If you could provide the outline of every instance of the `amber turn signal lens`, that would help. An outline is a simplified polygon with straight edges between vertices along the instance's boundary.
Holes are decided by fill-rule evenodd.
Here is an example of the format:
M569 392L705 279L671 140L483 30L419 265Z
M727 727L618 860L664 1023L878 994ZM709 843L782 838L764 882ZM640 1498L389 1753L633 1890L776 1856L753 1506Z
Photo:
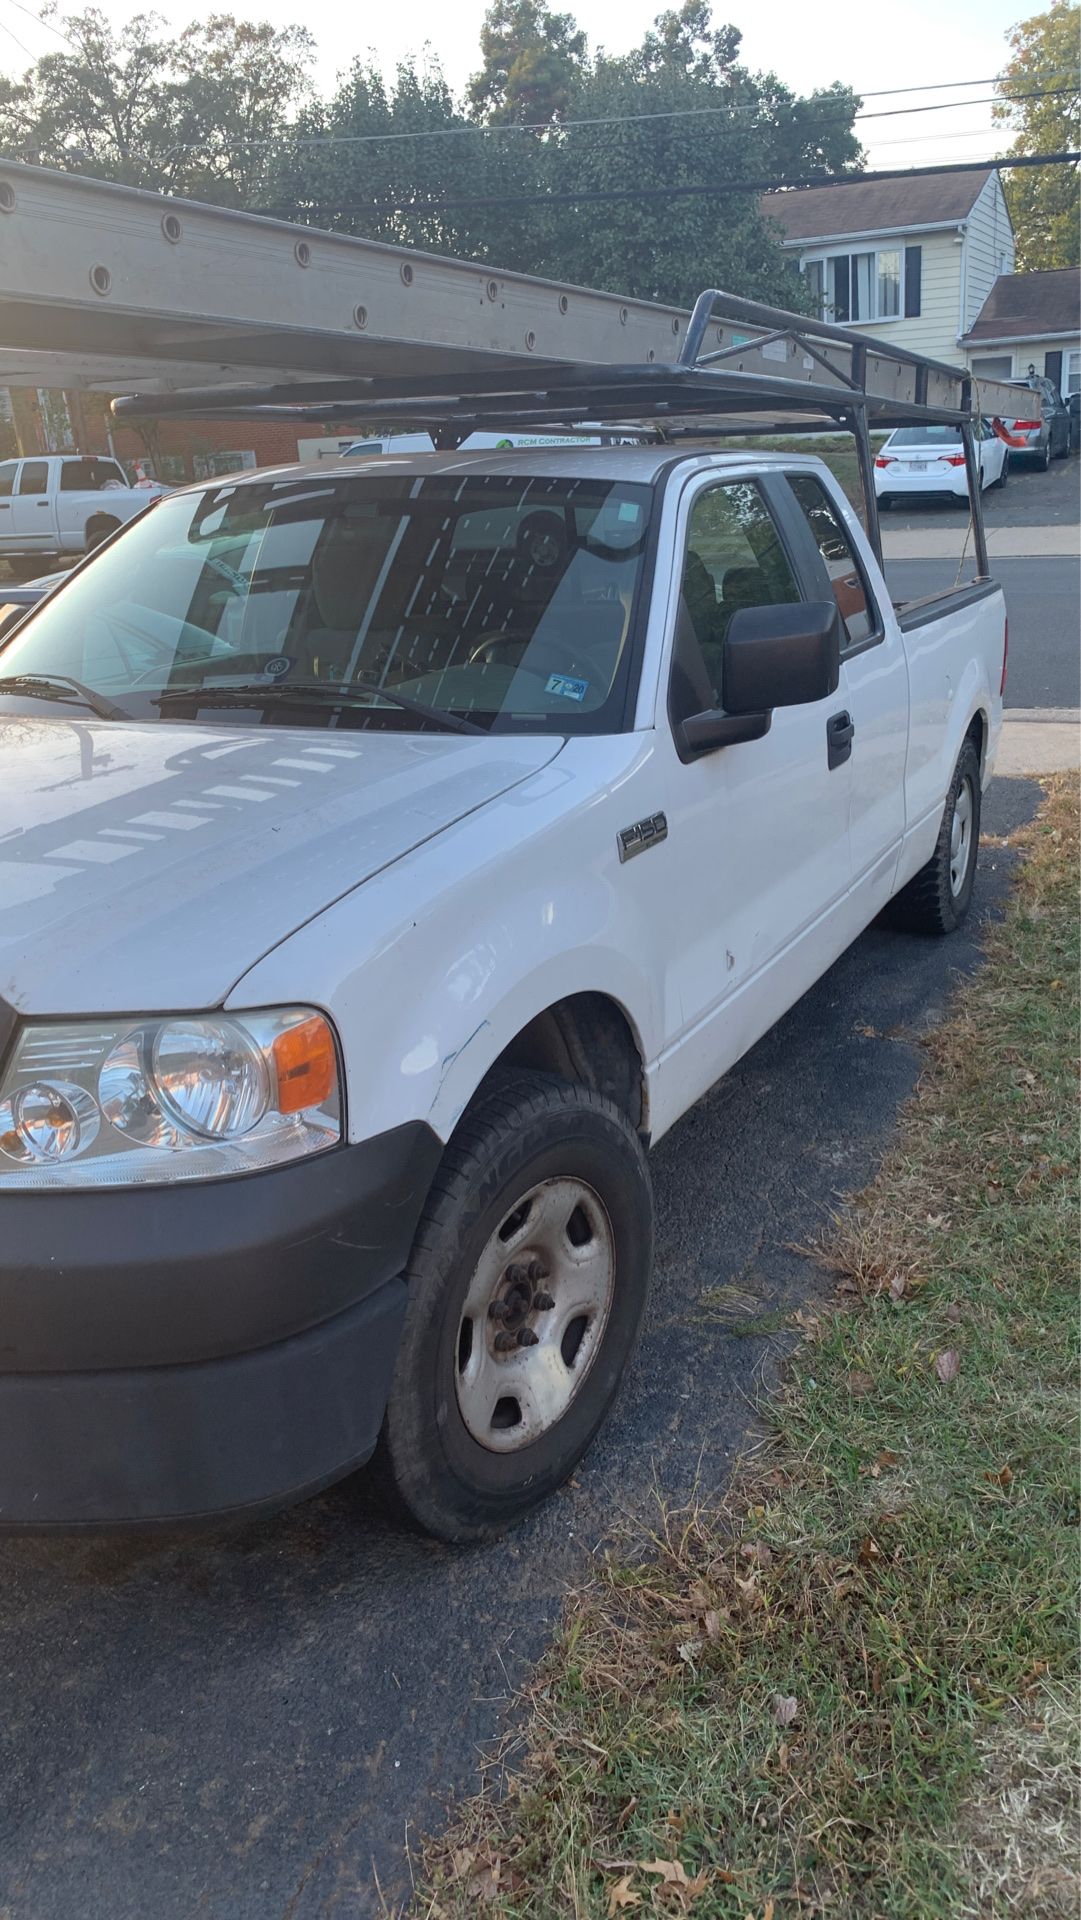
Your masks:
M337 1071L333 1037L328 1023L321 1016L311 1016L294 1026L287 1028L274 1039L272 1048L277 1080L277 1108L282 1113L294 1113L322 1105L334 1089Z

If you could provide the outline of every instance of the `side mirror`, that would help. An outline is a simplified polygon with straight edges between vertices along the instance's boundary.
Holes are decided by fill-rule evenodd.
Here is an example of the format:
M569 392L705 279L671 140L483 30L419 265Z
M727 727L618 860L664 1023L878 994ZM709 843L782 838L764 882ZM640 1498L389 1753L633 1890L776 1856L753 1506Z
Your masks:
M740 608L732 617L723 646L723 707L693 715L681 724L681 757L692 758L726 745L762 737L770 729L773 708L814 703L836 692L840 676L841 616L835 600Z

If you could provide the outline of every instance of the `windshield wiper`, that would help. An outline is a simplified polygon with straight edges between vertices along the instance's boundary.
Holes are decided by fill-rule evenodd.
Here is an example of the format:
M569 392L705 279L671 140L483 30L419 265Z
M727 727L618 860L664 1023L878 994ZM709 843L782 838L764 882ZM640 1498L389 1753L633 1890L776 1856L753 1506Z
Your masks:
M77 700L99 717L112 720L127 720L133 717L128 711L70 676L53 673L26 673L0 677L0 692L25 693L32 697Z
M381 687L358 684L337 688L322 682L280 682L212 683L169 687L154 698L158 705L194 699L197 703L224 705L286 704L311 699L330 705L358 704L368 706L384 701L419 717L445 731L487 735L487 729L462 717Z

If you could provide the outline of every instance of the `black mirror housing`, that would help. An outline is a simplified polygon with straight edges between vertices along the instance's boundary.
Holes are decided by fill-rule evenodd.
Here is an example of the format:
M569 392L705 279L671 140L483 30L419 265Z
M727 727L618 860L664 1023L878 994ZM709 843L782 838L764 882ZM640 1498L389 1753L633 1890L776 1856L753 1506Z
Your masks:
M835 693L839 684L842 626L838 605L833 600L740 608L732 617L723 646L723 708L711 708L686 718L675 727L678 756L687 761L739 742L760 739L770 730L774 708L817 702Z
M726 714L739 715L820 701L836 692L840 677L841 617L834 599L742 608L733 615L723 646L723 701Z

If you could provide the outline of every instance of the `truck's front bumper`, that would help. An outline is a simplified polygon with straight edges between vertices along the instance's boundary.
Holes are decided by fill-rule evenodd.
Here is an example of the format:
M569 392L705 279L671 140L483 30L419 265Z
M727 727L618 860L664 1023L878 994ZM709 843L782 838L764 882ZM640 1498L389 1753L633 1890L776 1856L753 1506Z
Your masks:
M342 1476L370 1456L381 1424L405 1306L404 1266L441 1147L430 1129L417 1125L263 1174L183 1186L81 1193L19 1193L0 1198L0 1527L68 1527L201 1518L283 1504Z

